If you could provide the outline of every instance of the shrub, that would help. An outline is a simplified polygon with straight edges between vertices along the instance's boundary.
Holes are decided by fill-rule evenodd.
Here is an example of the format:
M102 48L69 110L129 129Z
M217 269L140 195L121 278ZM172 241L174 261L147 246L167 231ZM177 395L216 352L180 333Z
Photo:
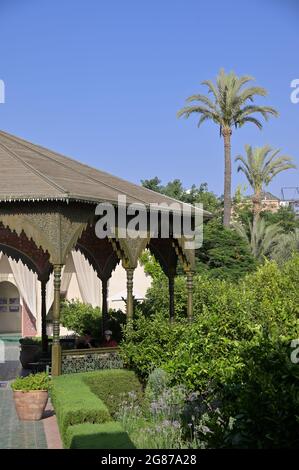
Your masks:
M61 308L61 324L68 329L71 330L80 335L86 330L90 331L93 337L98 338L100 337L101 327L101 311L99 307L95 308L88 304L85 304L77 300L68 301L67 300L62 303Z
M278 340L265 336L257 345L247 345L242 354L246 365L240 377L233 378L225 386L221 393L223 419L224 417L227 423L231 417L231 424L222 435L224 444L228 447L281 448L299 448L298 426L299 406L299 372L298 365L293 364L290 360L290 345L291 337L287 340Z
M51 396L53 404L57 417L60 431L63 443L66 445L66 432L68 427L72 425L86 423L101 423L112 420L107 408L100 398L93 393L83 379L88 373L78 373L60 376L53 379L53 384Z
M130 395L134 395L136 402L140 401L142 396L142 389L141 385L133 371L113 369L115 370L104 370L86 375L84 379L85 383L89 386L91 391L106 404L112 417L118 410L121 403Z
M19 343L22 345L33 345L42 347L41 346L42 342L41 337L24 337L19 339Z
M11 389L18 391L25 391L23 392L38 390L44 390L48 391L50 388L51 380L48 374L43 372L44 373L31 374L25 377L19 377L14 380L11 384Z
M74 449L133 449L135 447L128 435L119 423L113 422L109 422L102 424L90 424L88 423L69 426L66 433L66 447Z
M174 324L170 324L163 303L161 313L157 310L148 316L139 311L133 328L125 328L125 340L121 346L121 353L125 362L144 380L156 366L170 373L170 385L182 385L204 397L204 404L200 401L198 406L201 411L191 429L197 432L198 439L206 442L208 447L299 447L297 432L299 411L298 382L299 378L298 369L290 361L290 341L299 337L299 291L298 287L299 265L299 256L295 256L281 270L275 262L267 262L254 273L248 275L236 284L203 276L195 278L194 299L195 318L190 326L183 317L178 317ZM160 294L157 288L153 303L158 309Z

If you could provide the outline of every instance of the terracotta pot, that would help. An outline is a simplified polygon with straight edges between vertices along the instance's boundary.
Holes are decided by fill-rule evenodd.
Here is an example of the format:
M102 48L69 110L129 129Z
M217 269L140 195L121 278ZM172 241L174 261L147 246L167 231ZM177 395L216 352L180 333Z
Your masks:
M17 414L20 420L33 420L33 421L41 419L47 403L48 397L48 391L42 390L36 390L32 391L14 391L13 395Z

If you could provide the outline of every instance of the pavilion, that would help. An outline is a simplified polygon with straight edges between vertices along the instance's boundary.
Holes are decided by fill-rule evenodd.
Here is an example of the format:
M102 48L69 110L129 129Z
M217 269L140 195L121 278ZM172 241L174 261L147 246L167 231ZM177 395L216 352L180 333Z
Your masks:
M194 267L194 250L186 249L186 241L183 236L177 237L173 234L166 239L159 233L153 239L148 233L146 237L132 239L119 237L116 229L116 235L103 238L96 237L95 226L98 219L95 210L97 205L102 202L108 202L117 209L119 195L124 195L128 204L142 204L149 208L151 204L170 204L174 202L183 207L183 203L93 168L55 152L0 131L0 155L2 182L0 189L0 249L4 254L17 261L21 260L29 269L36 273L41 284L41 304L42 336L44 345L46 340L46 284L51 273L54 273L53 330L52 361L52 375L61 374L60 318L60 303L61 273L67 257L73 249L82 253L96 272L102 283L102 306L103 318L107 317L107 283L117 264L121 262L126 271L127 281L127 319L132 322L133 314L133 276L140 254L147 247L159 262L169 280L169 319L174 320L174 279L179 259L187 276L188 299L187 306L188 318L192 320L192 279ZM203 218L209 218L210 213L203 211Z

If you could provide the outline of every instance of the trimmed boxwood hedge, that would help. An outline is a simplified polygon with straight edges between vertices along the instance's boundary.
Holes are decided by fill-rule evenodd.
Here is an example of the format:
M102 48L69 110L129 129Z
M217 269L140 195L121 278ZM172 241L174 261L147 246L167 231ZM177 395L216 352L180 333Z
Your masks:
M74 425L67 428L66 435L66 441L65 443L67 448L76 449L133 449L135 447L128 435L119 423L115 422L108 422L103 424L91 424L87 423Z
M91 391L105 403L112 417L113 417L130 393L134 392L137 402L141 401L142 395L142 387L134 372L132 371L120 369L115 369L113 370L103 370L99 372L93 372L89 374L85 374L84 381L89 386Z
M51 394L52 402L56 413L62 440L66 446L66 432L68 427L76 424L89 423L103 423L112 419L108 410L104 403L92 392L89 387L84 381L84 373L74 374L65 375L53 378L53 384Z

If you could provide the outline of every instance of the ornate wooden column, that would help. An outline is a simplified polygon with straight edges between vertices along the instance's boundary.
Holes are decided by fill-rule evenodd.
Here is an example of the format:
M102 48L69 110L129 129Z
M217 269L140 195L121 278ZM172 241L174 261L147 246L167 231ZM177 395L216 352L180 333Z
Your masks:
M193 319L193 272L190 270L186 272L187 280L187 313L188 319L191 323Z
M107 302L108 284L108 279L103 278L102 280L101 278L102 286L102 332L104 335L104 331L107 329L108 317L108 306Z
M46 285L47 281L43 279L42 281L41 279L41 324L42 344L42 349L43 355L46 355L48 351L48 338L46 328L46 313L47 315L46 306Z
M52 356L52 375L56 376L61 374L61 357L60 334L60 297L61 275L62 265L58 264L54 264L54 292L53 315L53 333Z
M133 312L134 308L133 301L133 282L134 268L126 268L127 278L127 306L126 304L127 310L127 318L128 322L133 320Z
M174 292L174 284L175 274L172 272L171 271L168 275L169 293L169 319L172 324L174 322L175 312Z

